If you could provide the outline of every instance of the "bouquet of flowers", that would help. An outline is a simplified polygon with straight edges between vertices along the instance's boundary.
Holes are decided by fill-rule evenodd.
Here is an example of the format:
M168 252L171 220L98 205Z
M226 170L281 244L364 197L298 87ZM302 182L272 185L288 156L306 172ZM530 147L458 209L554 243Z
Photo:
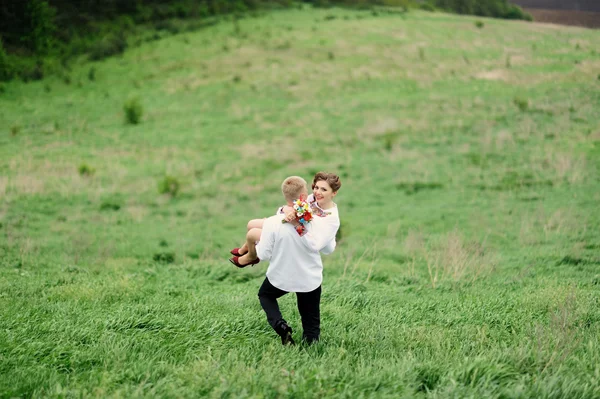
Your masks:
M296 228L297 234L303 235L305 231L305 226L312 220L313 216L313 210L309 203L303 198L299 198L293 202L293 208L295 212L295 216L296 220L300 223ZM282 222L283 223L287 222L284 219Z

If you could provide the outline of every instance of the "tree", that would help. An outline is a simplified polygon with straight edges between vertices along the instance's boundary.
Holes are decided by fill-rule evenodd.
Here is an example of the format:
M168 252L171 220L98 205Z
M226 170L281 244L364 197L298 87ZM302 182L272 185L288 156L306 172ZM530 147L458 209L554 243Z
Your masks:
M38 55L44 55L51 49L53 41L53 37L56 27L54 20L57 11L49 5L45 0L30 0L27 9L27 14L28 24L30 28L29 33L22 38L27 44L28 48L33 51Z

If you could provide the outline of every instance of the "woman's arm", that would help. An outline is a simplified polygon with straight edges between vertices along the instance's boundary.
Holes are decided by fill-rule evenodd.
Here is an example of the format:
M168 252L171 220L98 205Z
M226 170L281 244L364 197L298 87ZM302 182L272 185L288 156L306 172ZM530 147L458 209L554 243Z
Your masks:
M335 238L329 242L320 252L325 255L329 255L334 252L334 251L336 247L336 242Z
M300 237L302 241L308 249L317 252L330 249L332 253L335 248L335 237L340 225L339 218L331 216L320 218L315 218L309 225L305 234ZM326 248L333 241L333 247Z

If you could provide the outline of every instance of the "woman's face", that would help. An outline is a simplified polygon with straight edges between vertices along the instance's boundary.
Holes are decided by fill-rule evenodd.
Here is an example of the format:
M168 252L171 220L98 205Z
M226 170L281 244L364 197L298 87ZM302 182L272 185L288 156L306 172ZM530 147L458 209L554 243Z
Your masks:
M324 204L329 204L333 199L338 192L333 192L329 184L325 181L317 181L313 189L313 194L319 205Z

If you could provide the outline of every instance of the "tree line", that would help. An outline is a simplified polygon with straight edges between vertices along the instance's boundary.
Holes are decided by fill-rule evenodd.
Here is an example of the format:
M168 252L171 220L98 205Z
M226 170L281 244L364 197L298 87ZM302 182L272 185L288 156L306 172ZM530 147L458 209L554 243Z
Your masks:
M172 0L167 2L163 0L0 0L0 82L18 76L34 79L43 77L44 63L43 58L51 54L65 62L71 55L88 52L94 60L123 52L127 46L127 29L136 24L153 23L159 28L174 29L164 22L175 18L201 20L206 20L224 15L240 15L261 9L294 7L306 2L318 7L341 6L366 8L376 6L400 6L405 8L416 6L430 10L439 9L459 13L502 18L529 19L521 9L505 0L300 0Z

